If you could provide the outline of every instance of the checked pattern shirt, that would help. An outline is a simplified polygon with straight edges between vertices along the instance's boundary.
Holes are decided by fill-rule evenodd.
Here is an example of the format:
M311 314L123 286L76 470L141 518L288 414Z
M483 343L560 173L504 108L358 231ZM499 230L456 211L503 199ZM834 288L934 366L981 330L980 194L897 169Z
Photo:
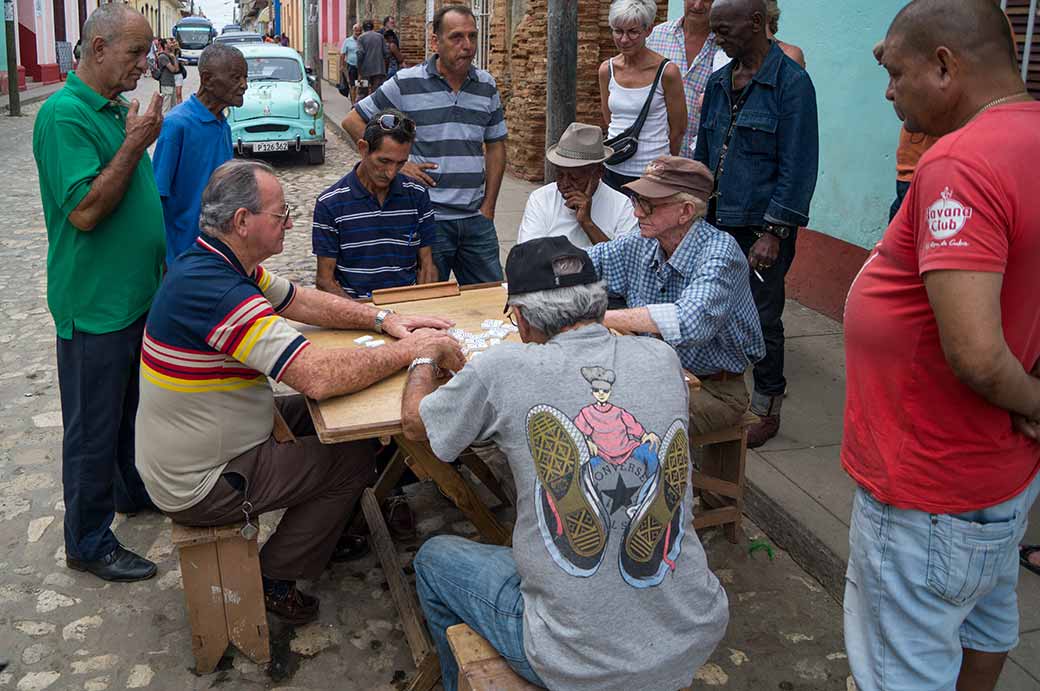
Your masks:
M659 328L662 339L675 348L685 369L697 375L709 375L723 371L739 373L764 356L765 348L758 313L751 292L748 262L733 237L700 219L693 225L670 258L665 258L658 241L637 235L627 235L606 243L600 243L587 250L601 279L606 282L609 292L625 296L629 308L646 307Z

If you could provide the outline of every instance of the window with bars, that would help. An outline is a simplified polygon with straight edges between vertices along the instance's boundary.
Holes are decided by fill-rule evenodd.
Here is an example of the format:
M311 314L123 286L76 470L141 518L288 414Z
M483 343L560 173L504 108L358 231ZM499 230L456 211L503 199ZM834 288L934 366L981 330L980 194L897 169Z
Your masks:
M1040 41L1036 38L1040 30L1040 2L1036 0L1002 0L1001 4L1010 19L1015 36L1016 48L1023 79L1030 93L1036 98L1040 98Z

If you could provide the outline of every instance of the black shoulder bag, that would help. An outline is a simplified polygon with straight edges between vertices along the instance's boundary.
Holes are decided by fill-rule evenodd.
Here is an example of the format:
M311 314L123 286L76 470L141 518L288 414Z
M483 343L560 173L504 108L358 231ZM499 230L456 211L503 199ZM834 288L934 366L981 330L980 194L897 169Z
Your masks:
M665 59L660 63L648 96L636 121L630 126L613 137L605 139L604 145L613 148L614 154L604 162L609 165L617 165L629 159L636 153L639 143L638 137L648 115L658 85L661 79L665 68L669 61Z

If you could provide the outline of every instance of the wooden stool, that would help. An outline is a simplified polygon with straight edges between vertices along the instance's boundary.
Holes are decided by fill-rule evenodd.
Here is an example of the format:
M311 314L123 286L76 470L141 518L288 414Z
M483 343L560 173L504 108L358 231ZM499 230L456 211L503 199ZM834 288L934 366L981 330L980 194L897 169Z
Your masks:
M722 525L727 539L735 545L743 540L741 524L744 505L745 469L748 428L760 421L756 415L747 411L738 425L701 435L690 434L690 448L702 448L701 471L693 470L691 479L693 489L701 499L701 511L694 516L694 529Z
M466 624L459 624L447 628L447 637L459 668L458 685L459 691L526 691L540 688L517 675L495 649Z
M214 670L230 642L258 665L270 662L269 633L266 614L256 538L246 541L240 532L244 523L206 528L195 528L172 523L172 543L179 548L181 572L192 635L192 646L198 674L207 674Z

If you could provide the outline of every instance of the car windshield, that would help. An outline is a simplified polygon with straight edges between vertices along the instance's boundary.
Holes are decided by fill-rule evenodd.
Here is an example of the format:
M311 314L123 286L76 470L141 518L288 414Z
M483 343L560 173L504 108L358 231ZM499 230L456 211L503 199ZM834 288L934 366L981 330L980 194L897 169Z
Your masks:
M247 59L249 81L284 81L297 82L303 79L299 63L290 57L279 58L253 57Z
M210 44L211 30L207 27L178 27L175 30L177 40L181 47L191 49L203 48Z
M216 42L227 43L242 43L251 42L262 43L262 37L258 35L223 35L215 39Z

